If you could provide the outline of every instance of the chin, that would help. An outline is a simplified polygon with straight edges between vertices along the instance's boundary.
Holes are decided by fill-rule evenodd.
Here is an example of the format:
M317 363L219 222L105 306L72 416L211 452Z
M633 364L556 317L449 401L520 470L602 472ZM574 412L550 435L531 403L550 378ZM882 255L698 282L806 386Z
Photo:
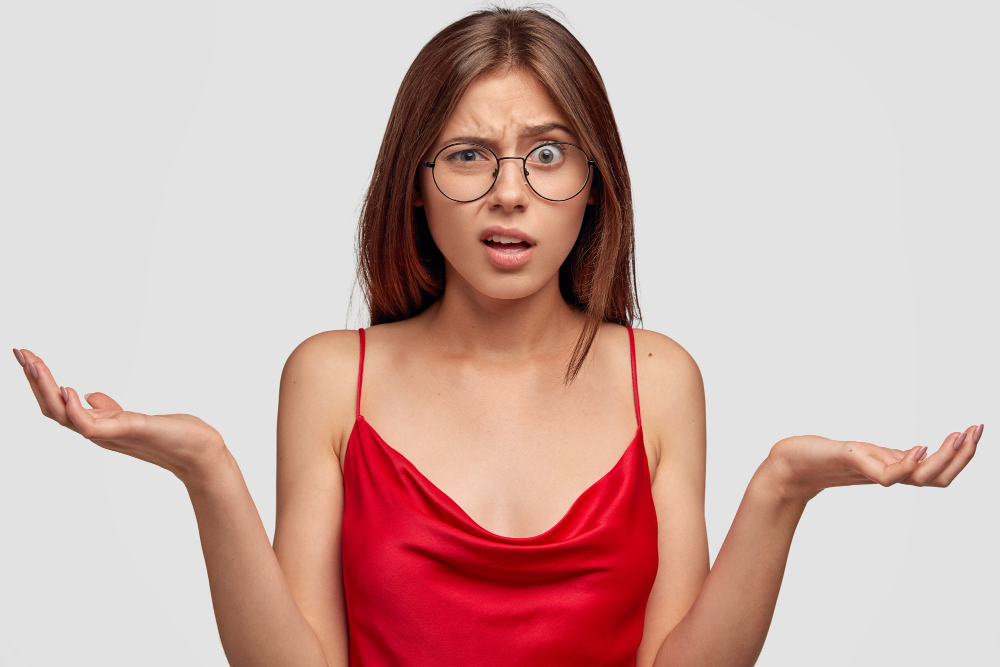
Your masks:
M488 259L465 256L461 265L456 265L446 259L446 283L452 279L466 283L467 288L492 299L507 300L523 299L539 292L549 281L546 277L557 280L559 265L548 268L537 262L544 257L533 256L527 265L514 269L507 269L494 266Z
M481 284L473 284L473 287L482 294L493 299L504 300L514 300L529 297L538 292L539 286L525 284L525 282L520 280L510 280L511 276L505 276L498 279L485 279Z

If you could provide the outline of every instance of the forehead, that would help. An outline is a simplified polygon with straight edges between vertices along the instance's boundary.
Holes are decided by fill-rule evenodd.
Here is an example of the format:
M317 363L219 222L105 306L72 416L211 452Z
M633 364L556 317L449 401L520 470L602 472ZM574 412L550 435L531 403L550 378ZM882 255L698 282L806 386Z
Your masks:
M523 127L557 123L570 127L569 121L539 80L530 73L516 70L508 73L488 75L473 82L460 99L444 127L442 135L460 132L474 132L499 138L505 136L516 137Z

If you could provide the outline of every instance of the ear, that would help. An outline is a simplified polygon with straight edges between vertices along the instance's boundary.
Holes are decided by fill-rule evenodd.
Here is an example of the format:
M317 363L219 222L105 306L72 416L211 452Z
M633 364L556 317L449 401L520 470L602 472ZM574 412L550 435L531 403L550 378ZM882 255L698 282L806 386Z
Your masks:
M597 201L597 196L595 190L595 188L591 185L588 196L587 203L589 205L596 205Z

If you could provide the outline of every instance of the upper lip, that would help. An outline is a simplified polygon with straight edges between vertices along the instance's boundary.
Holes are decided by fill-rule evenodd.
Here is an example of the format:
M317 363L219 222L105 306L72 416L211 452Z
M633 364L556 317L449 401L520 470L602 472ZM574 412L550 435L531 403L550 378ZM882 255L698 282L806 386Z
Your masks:
M497 225L493 225L482 231L480 235L480 241L484 241L491 236L495 234L509 237L518 238L532 245L536 245L536 241L530 236L516 228L507 228Z

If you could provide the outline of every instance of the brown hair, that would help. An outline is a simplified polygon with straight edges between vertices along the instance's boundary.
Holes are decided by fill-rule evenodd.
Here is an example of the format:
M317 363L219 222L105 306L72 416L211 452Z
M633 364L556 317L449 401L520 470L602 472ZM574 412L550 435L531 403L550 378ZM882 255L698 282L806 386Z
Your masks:
M372 325L406 319L421 312L437 299L444 291L444 258L430 236L423 207L413 206L418 166L469 85L479 77L518 68L534 74L571 121L573 129L598 167L594 171L596 204L586 208L578 240L558 272L562 298L585 313L586 321L563 380L569 383L576 377L603 320L630 326L639 309L635 280L633 209L630 180L618 130L603 81L590 55L568 29L545 12L529 7L513 9L494 6L468 15L443 29L421 49L400 84L361 211L357 240L358 278L368 305Z

